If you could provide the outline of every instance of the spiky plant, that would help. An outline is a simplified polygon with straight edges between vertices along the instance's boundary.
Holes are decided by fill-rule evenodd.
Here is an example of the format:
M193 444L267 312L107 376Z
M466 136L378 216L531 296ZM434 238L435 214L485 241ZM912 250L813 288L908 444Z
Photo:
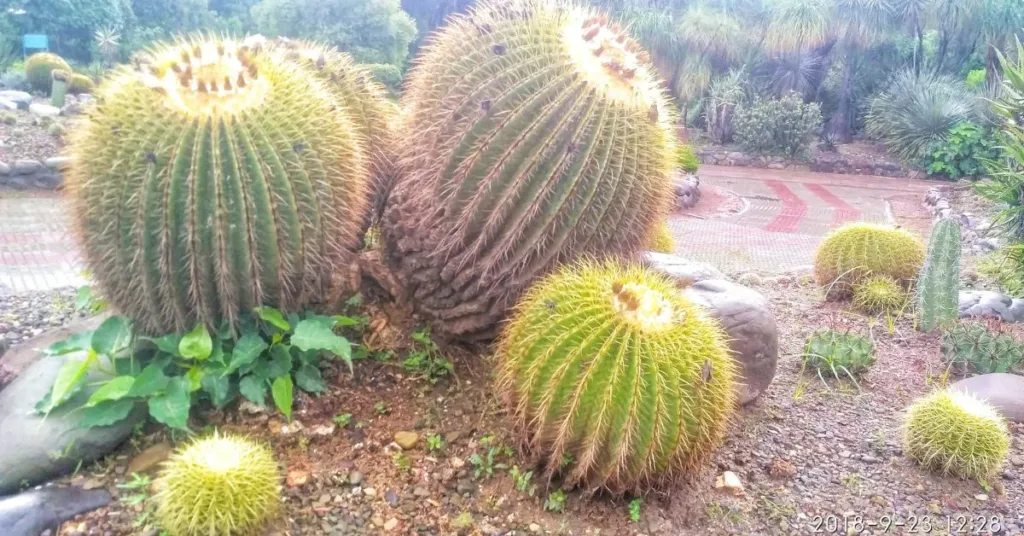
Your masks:
M661 253L674 253L676 248L676 243L666 222L659 222L656 226L651 236L648 241L648 250Z
M503 333L498 348L498 386L533 452L547 459L547 474L561 473L568 481L594 489L639 492L671 481L697 468L718 444L733 410L735 368L721 327L680 293L674 283L660 274L641 267L587 262L564 268L538 282L525 295ZM574 460L569 467L561 467L564 459Z
M213 327L259 305L271 305L289 311L298 311L325 296L333 270L345 263L357 245L366 203L367 167L357 132L347 114L336 105L324 85L297 67L248 50L234 41L198 37L158 46L133 70L123 69L101 87L88 121L78 128L71 149L75 161L68 178L86 261L111 304L134 319L143 332L186 331L202 321Z
M296 62L311 70L327 87L334 96L337 103L348 112L359 134L365 139L372 180L370 191L371 221L378 221L393 182L394 138L391 130L398 113L398 106L387 98L388 91L377 82L368 68L355 62L351 56L334 48L310 42L282 39L268 43L269 50L283 59Z
M92 93L95 88L95 84L89 76L82 74L76 74L71 75L69 86L69 91L73 94L85 94Z
M672 192L671 173L675 166L674 116L645 53L621 28L589 9L543 0L482 1L468 14L455 16L441 32L435 35L407 80L398 160L399 176L384 217L384 235L391 264L408 286L407 291L420 312L433 319L439 330L468 339L492 339L498 322L530 283L562 263L586 255L636 255L644 248L647 231L667 212Z
M687 173L692 174L696 173L699 170L700 162L693 148L689 145L679 143L677 157L677 166Z
M1008 334L999 332L997 325L990 329L983 325L975 324L958 324L945 331L942 336L941 351L945 362L960 369L963 373L972 372L977 374L1006 373L1024 361L1024 346Z
M961 253L961 235L959 222L949 219L942 219L934 225L930 238L926 262L922 269L917 283L918 297L918 308L920 316L920 328L926 331L931 331L941 326L951 324L958 319L959 281Z
M858 222L845 225L831 232L823 241L815 254L814 271L816 280L826 291L826 298L831 300L847 298L851 295L854 286L869 275L889 276L904 286L912 283L923 265L925 254L924 247L919 239L904 229L885 225Z
M970 394L951 389L937 391L918 400L909 407L905 416L903 440L905 454L925 467L947 474L970 479L985 479L997 473L1008 453L1010 439L1007 423L994 407Z
M69 88L69 84L71 77L71 72L60 69L56 69L51 72L52 79L51 96L51 105L60 108L64 106Z
M26 61L24 66L26 78L33 89L43 93L49 95L51 90L53 81L52 74L53 70L61 70L69 72L72 70L71 66L62 58L59 55L47 52L42 52L31 55Z
M269 447L241 437L216 434L204 439L199 439L171 456L164 465L155 485L156 518L160 526L172 536L240 535L255 534L278 511L280 504L280 472Z
M899 284L896 280L888 276L882 275L880 276L870 276L859 282L853 288L853 304L856 309L868 314L893 313L900 310L906 305L908 298L905 288Z
M844 333L833 330L828 330L815 333L810 337L804 349L803 360L804 366L814 369L821 380L825 382L825 377L847 378L857 385L856 377L869 369L875 362L874 347L871 340L863 336L853 333Z

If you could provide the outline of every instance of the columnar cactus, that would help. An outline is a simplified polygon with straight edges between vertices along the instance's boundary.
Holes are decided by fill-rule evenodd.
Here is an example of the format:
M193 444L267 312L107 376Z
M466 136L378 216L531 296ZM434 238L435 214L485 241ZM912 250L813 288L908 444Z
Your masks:
M55 69L51 74L52 79L51 98L51 105L59 108L63 107L66 101L66 96L68 92L72 74L68 71L60 69Z
M80 127L71 148L75 161L68 179L87 262L110 303L135 320L139 330L154 333L189 330L199 321L215 326L263 303L294 312L325 296L334 268L343 264L357 244L366 202L368 168L355 127L323 85L296 66L253 52L231 40L196 38L161 46L145 56L135 70L123 70L102 86L88 121Z
M925 252L922 243L914 235L898 227L859 222L845 225L831 232L820 245L815 255L814 272L816 280L826 291L826 298L831 300L849 298L854 286L869 275L889 276L905 286L911 285L917 276L923 264Z
M904 451L908 457L933 470L963 478L982 479L995 475L1007 456L1010 440L1008 426L996 409L986 402L964 392L948 389L935 392L917 401L907 409L904 426Z
M440 331L467 339L493 338L498 322L530 283L562 263L582 256L637 255L644 249L647 232L667 213L672 191L670 176L675 164L674 118L646 53L617 25L590 10L545 0L482 1L468 15L458 15L430 42L407 81L398 154L398 178L384 215L384 236L392 266L408 285L407 292L420 312L432 318Z
M32 55L26 61L24 66L25 70L26 78L34 90L48 94L50 93L52 86L52 72L55 70L72 71L71 66L59 55L47 52L41 52Z
M196 536L254 534L280 509L280 472L269 448L241 437L215 435L197 441L171 456L155 483L156 517L161 527L172 536Z
M935 224L930 237L927 258L917 283L918 298L919 326L923 331L932 331L942 326L955 322L958 317L959 281L961 250L960 223L950 219L942 219Z
M681 294L672 280L642 267L587 263L563 268L541 280L527 292L504 331L496 353L499 360L498 386L533 452L547 459L547 473L562 473L568 481L594 489L641 492L653 485L665 484L698 467L719 443L734 407L733 383L736 372L721 326ZM567 458L573 460L569 468L562 465Z

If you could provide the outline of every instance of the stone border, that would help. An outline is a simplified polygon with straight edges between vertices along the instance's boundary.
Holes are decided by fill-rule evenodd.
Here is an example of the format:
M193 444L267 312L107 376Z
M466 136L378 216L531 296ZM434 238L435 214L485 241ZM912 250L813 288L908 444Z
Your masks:
M0 185L20 190L31 187L50 190L58 189L64 185L64 173L70 165L71 161L70 157L60 156L54 156L41 161L26 159L16 160L12 166L0 161Z
M698 157L702 163L711 165L745 167L782 170L783 169L799 169L814 172L844 174L863 174L901 178L919 178L922 173L918 170L891 162L867 162L865 166L838 153L821 155L808 162L792 160L777 156L750 156L731 147L727 148L722 146L711 145L695 148Z
M998 249L1003 244L996 238L987 236L992 224L986 219L976 217L969 213L959 213L952 208L947 192L954 186L948 185L946 186L932 186L922 201L922 207L929 211L935 221L942 219L954 219L961 223L961 236L963 248L973 254L983 254Z

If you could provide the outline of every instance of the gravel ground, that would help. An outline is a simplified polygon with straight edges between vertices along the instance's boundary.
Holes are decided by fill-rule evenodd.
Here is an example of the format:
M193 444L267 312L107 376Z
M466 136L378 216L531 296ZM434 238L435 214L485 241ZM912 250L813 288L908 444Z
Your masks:
M16 124L10 125L0 123L0 160L10 165L19 159L32 159L41 161L47 158L57 155L62 150L64 143L63 136L41 125L38 119L27 111L20 110L11 112L16 119ZM69 120L61 116L51 121L67 126ZM48 100L35 99L36 101L48 104Z
M49 329L63 325L80 315L75 309L76 289L70 287L41 292L35 292L3 295L0 290L0 341L8 347L16 345Z

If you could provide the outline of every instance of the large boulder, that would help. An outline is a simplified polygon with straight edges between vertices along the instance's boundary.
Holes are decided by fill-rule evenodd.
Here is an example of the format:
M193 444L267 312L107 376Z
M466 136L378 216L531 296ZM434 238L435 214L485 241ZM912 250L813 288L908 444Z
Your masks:
M4 91L0 91L0 99L2 99L16 104L18 108L26 110L28 109L32 103L32 95L24 91L8 90Z
M5 536L38 536L46 530L51 534L57 534L62 523L82 514L108 505L111 501L111 494L104 489L86 490L75 488L45 488L25 492L14 496L0 499L0 526Z
M677 281L682 286L709 279L725 279L724 274L716 268L708 264L689 260L675 255L653 252L646 252L643 259L644 264L649 267L665 274Z
M4 343L0 339L0 391L6 384L2 379L6 377L12 380L18 376L33 363L39 360L43 354L42 351L59 341L67 339L74 334L94 330L110 315L102 314L86 318L76 320L65 325L45 332L36 337L10 349L5 353L3 347Z
M1008 322L1024 322L1024 300L1016 299L1001 293L993 291L980 291L966 290L959 293L959 314L960 318L975 317L995 318Z
M42 345L30 341L3 356L6 363L13 355L24 351L35 352L35 356L14 355L18 363L29 363L18 377L0 392L0 496L18 490L23 485L34 485L74 470L79 463L88 463L109 453L129 437L135 425L144 420L147 412L144 405L137 406L127 419L109 427L79 428L80 413L73 411L82 405L97 387L97 383L110 377L95 368L88 373L83 388L65 404L45 417L35 412L35 406L49 391L66 357L40 357ZM43 334L43 338L54 338L52 333Z
M955 383L950 387L965 391L987 401L1002 413L1004 417L1013 422L1024 423L1024 376L1004 373L993 373L966 378Z

